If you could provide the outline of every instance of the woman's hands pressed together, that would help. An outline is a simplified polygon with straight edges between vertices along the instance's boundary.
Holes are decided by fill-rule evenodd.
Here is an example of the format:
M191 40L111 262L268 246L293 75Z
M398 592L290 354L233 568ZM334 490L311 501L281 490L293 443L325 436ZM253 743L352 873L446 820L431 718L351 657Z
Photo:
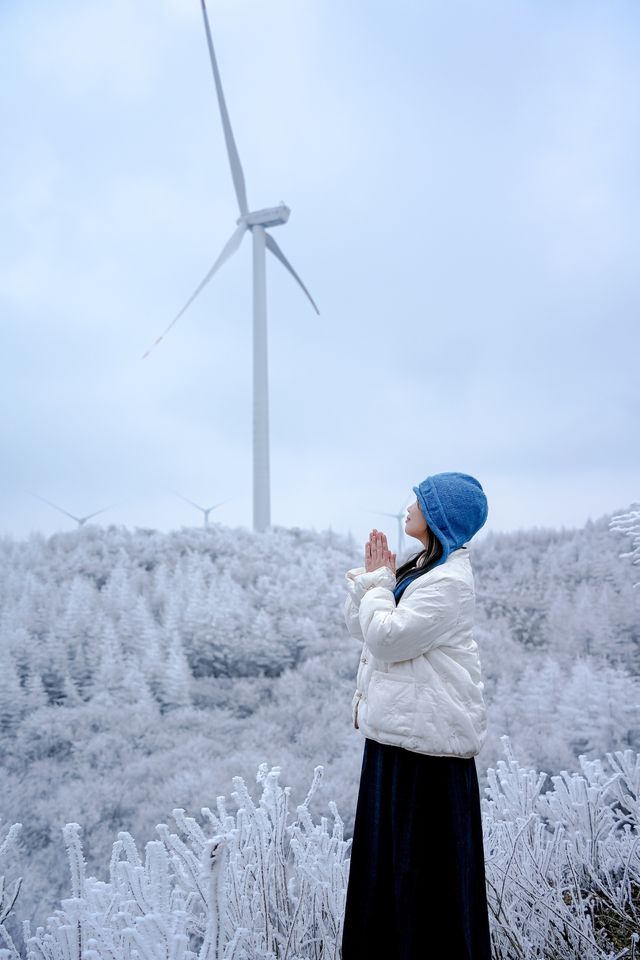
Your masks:
M396 554L389 551L385 534L378 531L374 528L371 533L368 541L365 545L365 565L366 573L375 570L382 566L386 566L390 568L395 575L396 571Z

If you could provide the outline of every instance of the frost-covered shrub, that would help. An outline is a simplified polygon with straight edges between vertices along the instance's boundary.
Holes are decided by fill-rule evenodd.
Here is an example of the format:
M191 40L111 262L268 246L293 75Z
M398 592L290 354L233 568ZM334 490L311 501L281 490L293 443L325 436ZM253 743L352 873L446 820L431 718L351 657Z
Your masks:
M142 858L130 833L122 831L113 847L107 883L86 875L78 824L69 822L63 831L71 868L72 894L33 935L26 920L23 926L28 960L267 960L339 960L351 841L343 839L343 822L331 800L332 829L326 817L314 824L308 808L324 769L317 766L309 793L290 820L290 789L279 786L280 767L258 766L257 782L264 784L258 802L253 800L242 778L234 777L236 813L228 813L224 796L218 797L216 811L203 807L204 828L179 808L172 811L179 830L174 834L165 823L156 826L161 839L147 842ZM640 923L640 755L629 750L607 753L608 770L601 760L580 759L581 771L553 776L520 767L506 736L502 738L506 758L488 771L488 784L482 805L488 899L494 959L608 960L637 958ZM0 955L18 957L2 923L0 928L10 949Z
M562 771L551 778L552 787L543 791L548 774L522 769L512 754L508 736L501 737L507 758L488 771L487 798L482 801L488 901L490 909L494 960L515 960L542 957L557 960L610 960L620 957L636 958L640 933L640 839L638 828L640 809L640 755L629 750L606 754L610 769L606 770L601 761L578 757L582 773Z
M340 937L349 862L346 855L351 842L343 840L343 823L333 802L329 803L334 823L329 833L327 817L314 825L307 808L323 772L317 766L311 789L293 821L289 822L290 787L279 787L279 768L260 764L256 780L264 785L259 802L255 803L241 777L234 778L236 789L231 796L240 804L236 814L227 813L224 797L217 797L217 811L201 808L210 830L206 831L180 808L172 811L181 835L171 832L166 824L157 825L161 840L147 842L143 860L130 833L121 832L113 847L108 882L86 877L78 824L66 824L64 835L71 868L73 893L33 936L25 922L25 938L29 960L103 960L165 957L176 960L233 958L239 960L278 958L335 957Z

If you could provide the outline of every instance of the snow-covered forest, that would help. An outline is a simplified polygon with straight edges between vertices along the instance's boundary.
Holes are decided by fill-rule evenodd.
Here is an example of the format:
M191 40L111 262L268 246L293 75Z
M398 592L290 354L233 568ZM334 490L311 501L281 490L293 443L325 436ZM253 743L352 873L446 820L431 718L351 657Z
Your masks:
M263 849L269 829L281 845L285 832L284 796L296 817L289 874L266 874L276 923L263 923L260 943L240 933L222 957L334 957L364 740L351 723L350 706L360 650L343 623L344 571L363 562L360 545L335 533L276 527L264 534L216 525L172 532L89 525L72 532L0 541L0 873L6 876L5 906L15 877L24 878L6 928L19 944L20 920L31 920L29 948L34 957L70 957L67 932L83 929L83 958L107 957L103 943L90 944L89 915L101 929L138 931L118 940L117 956L146 956L138 902L145 902L172 957L181 957L249 924L257 911L236 893L228 912L210 910L226 868L245 878L242 849ZM505 900L492 920L500 957L528 957L531 944L565 944L550 956L612 957L605 939L594 938L598 922L583 902L593 867L622 945L628 934L623 911L640 910L638 886L621 907L632 879L640 874L637 827L640 780L640 595L628 537L605 517L580 529L491 533L470 548L477 593L476 630L483 665L489 720L488 740L476 761L483 799L490 878ZM546 882L569 862L579 867L571 894ZM545 820L562 826L569 847L553 859ZM247 833L247 846L211 840L233 826ZM530 877L528 889L501 877L508 860L516 874ZM547 911L522 919L526 900L549 902ZM313 924L306 910L294 911L308 897L322 906ZM256 782L256 769L266 795L249 800L245 785ZM164 827L173 812L185 837L182 841ZM64 898L66 912L37 936ZM509 860L516 834L523 849ZM626 863L625 877L615 876L615 866ZM217 800L235 788L234 802ZM524 862L534 855L540 874ZM115 869L124 855L130 871Z

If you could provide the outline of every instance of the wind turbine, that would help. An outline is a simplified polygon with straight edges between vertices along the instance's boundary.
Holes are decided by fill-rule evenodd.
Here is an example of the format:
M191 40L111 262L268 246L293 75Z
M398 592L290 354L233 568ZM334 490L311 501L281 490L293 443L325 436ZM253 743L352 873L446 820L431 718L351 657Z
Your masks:
M381 511L370 511L380 515L384 515L396 519L398 527L397 536L398 536L397 547L397 559L399 561L404 544L404 524L403 522L407 515L406 505L399 513L392 513Z
M202 14L233 183L240 212L236 222L237 226L208 273L184 306L150 348L143 355L143 360L162 339L226 260L237 251L246 232L251 231L253 239L253 520L254 530L262 532L270 525L270 487L269 442L266 289L266 248L278 259L298 283L319 315L318 308L306 287L266 228L286 224L291 210L282 201L275 207L249 211L243 172L230 123L213 46L205 0L201 0Z
M229 501L230 498L224 501L219 502L208 508L205 508L180 494L176 490L171 491L177 496L194 506L204 514L204 528L208 528L209 522L209 513L217 507Z
M26 492L48 504L76 521L79 527L81 527L92 517L116 505L117 504L111 504L110 506L103 508L88 515L78 517L67 511L43 497L29 491Z

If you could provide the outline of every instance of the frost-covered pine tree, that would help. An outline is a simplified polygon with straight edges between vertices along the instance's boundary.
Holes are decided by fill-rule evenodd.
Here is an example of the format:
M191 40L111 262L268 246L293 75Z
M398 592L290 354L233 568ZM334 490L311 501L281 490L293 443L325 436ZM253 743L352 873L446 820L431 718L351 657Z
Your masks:
M630 558L633 564L640 564L640 501L633 501L630 506L629 510L624 513L612 516L609 526L612 531L621 533L631 537L632 545L631 550L621 553L620 558ZM633 584L635 589L640 588L640 579Z

